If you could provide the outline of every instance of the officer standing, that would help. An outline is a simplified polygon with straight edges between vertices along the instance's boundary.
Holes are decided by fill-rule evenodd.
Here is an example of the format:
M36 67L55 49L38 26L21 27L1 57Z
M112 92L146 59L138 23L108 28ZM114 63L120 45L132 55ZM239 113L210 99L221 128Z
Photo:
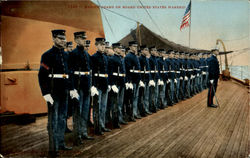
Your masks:
M104 56L105 44L105 38L96 38L96 42L95 43L97 50L95 54L91 56L91 62L93 63L92 68L92 75L93 75L92 79L92 83L91 92L93 97L96 93L98 96L98 105L94 105L94 106L98 106L94 112L94 117L99 116L95 120L94 124L98 125L95 130L96 134L104 135L103 134L103 132L108 132L111 130L107 128L105 128L105 118L107 102L108 92L108 61L105 55Z
M92 137L88 136L88 127L90 99L90 89L91 85L90 80L90 72L91 68L90 57L88 53L84 50L84 47L86 43L86 35L85 31L81 31L79 32L75 32L74 35L74 39L77 45L77 47L70 54L70 68L71 68L74 86L77 90L80 96L79 103L79 105L75 104L74 107L73 122L74 120L74 144L77 145L82 144L81 139L93 139Z
M125 65L127 81L126 86L127 88L129 85L129 83L132 83L133 91L133 101L132 106L133 112L131 117L130 120L134 121L134 118L138 119L142 118L138 115L138 105L139 87L139 83L141 79L140 69L140 65L139 60L137 56L137 49L138 45L136 41L133 41L129 42L129 53L126 55L125 60Z
M208 60L208 67L209 77L208 75L209 81L209 86L208 84L209 89L208 93L207 106L210 107L216 108L219 106L214 104L213 103L213 98L215 94L217 87L218 80L219 76L219 63L217 57L216 57L219 53L220 52L216 49L212 49L214 50L211 50L212 55Z
M73 97L78 98L77 93L73 89L70 83L69 77L68 60L68 54L64 50L66 43L65 30L52 30L52 35L54 44L53 47L44 53L41 58L41 64L38 75L39 81L40 86L42 94L47 103L48 109L48 126L47 126L49 137L49 156L53 157L58 155L58 150L70 150L73 148L65 146L64 138L64 134L66 126L67 114L68 94L68 90L70 90L70 95Z

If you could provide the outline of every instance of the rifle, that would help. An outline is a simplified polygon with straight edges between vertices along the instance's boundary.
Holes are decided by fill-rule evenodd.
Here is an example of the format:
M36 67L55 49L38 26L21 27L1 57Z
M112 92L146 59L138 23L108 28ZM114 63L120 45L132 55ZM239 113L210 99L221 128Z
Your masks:
M94 130L96 134L100 134L101 132L101 128L99 120L100 115L99 113L99 109L98 96L96 95L94 96L92 96L92 101L91 105L92 104L95 115L94 116ZM98 67L98 75L96 76L99 76L100 72ZM92 71L91 72L92 74Z
M116 93L114 93L111 89L112 98L110 98L114 101L113 104L114 108L113 113L113 117L112 115L113 121L112 121L113 123L114 128L115 126L119 126L119 122L118 111L118 101L117 103L118 96L117 98L118 94ZM118 72L117 70L118 77L117 77L118 79L116 81L116 85L118 85L119 76L120 72L120 68L118 65Z

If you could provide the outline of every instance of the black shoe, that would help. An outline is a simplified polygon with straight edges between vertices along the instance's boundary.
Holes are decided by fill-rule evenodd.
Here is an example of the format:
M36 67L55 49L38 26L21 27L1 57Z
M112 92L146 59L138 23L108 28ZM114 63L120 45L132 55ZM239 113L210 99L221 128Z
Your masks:
M121 123L119 124L127 125L129 123L123 120L119 122Z
M153 113L149 112L144 112L148 115L151 115Z
M113 125L114 128L121 128L120 124L115 124L117 125Z
M129 121L132 122L136 122L135 118L129 118Z
M208 107L217 108L218 106L214 104L210 104L212 105L208 105Z
M111 130L107 128L102 128L102 131L105 132L111 132Z
M73 144L73 145L78 146L83 144L83 141L80 139L78 139L74 141Z
M48 157L50 158L54 158L59 156L59 152L57 151L49 151L48 153Z
M94 125L90 120L88 123L89 128L90 127L94 127Z
M105 134L101 131L97 132L94 133L97 135L103 135Z
M72 150L72 147L62 146L61 147L60 145L59 150Z
M65 133L72 133L72 131L67 127L66 126Z
M84 135L83 134L82 139L89 140L94 140L94 137L88 136L89 135Z
M142 117L138 115L133 116L136 118L134 119L141 119Z

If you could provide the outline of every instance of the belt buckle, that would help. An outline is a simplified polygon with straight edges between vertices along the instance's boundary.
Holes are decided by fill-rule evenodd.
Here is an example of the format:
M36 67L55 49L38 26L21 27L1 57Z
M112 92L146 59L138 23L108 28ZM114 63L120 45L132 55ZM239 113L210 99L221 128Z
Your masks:
M67 76L66 74L62 74L64 75L62 76L64 79L68 77Z
M105 77L108 77L108 74L104 74Z
M84 72L85 75L88 75L88 72Z

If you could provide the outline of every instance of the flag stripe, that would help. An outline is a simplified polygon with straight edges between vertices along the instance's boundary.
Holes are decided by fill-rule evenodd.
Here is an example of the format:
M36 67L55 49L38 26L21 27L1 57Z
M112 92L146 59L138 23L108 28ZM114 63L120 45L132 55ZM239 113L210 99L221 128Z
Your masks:
M184 28L189 26L190 24L189 23L191 12L191 0L190 1L185 11L184 15L182 19L182 24L181 22L180 30L182 30Z

